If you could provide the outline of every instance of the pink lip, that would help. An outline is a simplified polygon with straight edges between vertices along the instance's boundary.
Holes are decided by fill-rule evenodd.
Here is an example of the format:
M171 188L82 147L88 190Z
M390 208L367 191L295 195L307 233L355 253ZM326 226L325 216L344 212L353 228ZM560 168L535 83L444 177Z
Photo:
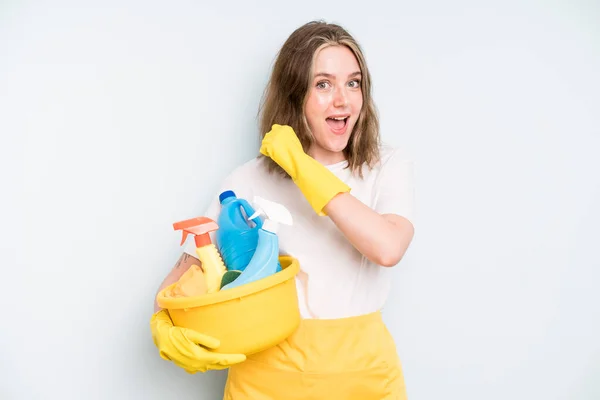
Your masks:
M335 135L341 136L345 134L348 126L349 120L348 118L343 128L339 129L335 129L328 125L327 125L330 131Z

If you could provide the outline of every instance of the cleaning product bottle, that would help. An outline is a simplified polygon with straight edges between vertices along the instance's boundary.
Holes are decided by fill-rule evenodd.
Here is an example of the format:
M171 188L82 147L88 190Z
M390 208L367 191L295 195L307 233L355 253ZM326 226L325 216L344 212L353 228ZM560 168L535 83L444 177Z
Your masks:
M292 217L288 210L282 205L256 196L253 201L257 207L257 211L249 217L252 220L263 214L265 215L265 220L258 232L258 243L254 255L245 269L234 281L223 286L222 290L229 289L264 278L276 272L278 268L279 258L279 239L277 235L278 224L283 223L288 225L292 225Z
M211 241L209 233L218 229L217 223L211 219L206 217L198 217L178 222L173 224L174 230L182 230L183 234L181 244L182 246L185 242L188 234L195 235L196 252L204 270L204 276L206 283L207 293L213 293L219 291L222 277L226 270L225 266L219 253L216 247Z
M225 266L229 270L243 271L250 261L256 248L258 240L258 231L262 226L262 221L258 219L252 223L248 221L248 217L254 214L255 211L247 200L237 197L233 191L229 190L222 192L219 196L219 200L222 206L221 211L217 220L219 228L216 234L216 244L223 259Z

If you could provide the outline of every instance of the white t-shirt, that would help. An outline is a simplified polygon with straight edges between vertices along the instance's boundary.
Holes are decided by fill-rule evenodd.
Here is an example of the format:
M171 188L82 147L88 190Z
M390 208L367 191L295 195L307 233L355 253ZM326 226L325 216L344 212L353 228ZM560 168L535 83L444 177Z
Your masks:
M299 300L300 311L303 318L333 319L360 315L380 310L384 305L390 289L391 269L374 264L354 248L329 217L317 215L292 180L267 172L264 158L255 158L235 169L225 180L219 193L225 190L233 190L239 198L244 198L252 204L253 197L257 195L285 206L293 216L293 226L280 224L278 230L281 255L293 255L299 262L301 271L296 278ZM351 173L346 161L327 166L333 173L350 187L352 195L381 214L391 213L401 215L414 223L414 189L413 162L400 150L383 145L381 149L381 160L373 169L363 168L363 179ZM220 210L217 192L204 216L217 220ZM185 251L196 258L194 240L187 240Z

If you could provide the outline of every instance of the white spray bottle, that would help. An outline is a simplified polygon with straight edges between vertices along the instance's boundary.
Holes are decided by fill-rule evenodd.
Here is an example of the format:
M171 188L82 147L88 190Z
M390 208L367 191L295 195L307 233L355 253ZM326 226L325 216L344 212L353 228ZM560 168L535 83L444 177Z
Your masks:
M256 211L249 219L254 219L263 214L266 216L262 226L258 231L258 243L254 254L249 263L242 273L232 282L222 287L221 290L232 288L264 278L276 272L278 267L279 257L279 240L277 234L279 223L283 223L289 225L293 223L291 214L283 205L255 196L254 199L254 204Z

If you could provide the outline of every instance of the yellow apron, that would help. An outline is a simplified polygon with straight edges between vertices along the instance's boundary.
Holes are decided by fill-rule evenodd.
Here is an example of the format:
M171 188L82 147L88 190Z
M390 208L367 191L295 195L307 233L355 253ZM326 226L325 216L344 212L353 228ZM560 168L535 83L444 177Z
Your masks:
M249 356L245 362L230 367L223 400L406 400L405 386L400 363L393 339L382 320L380 312L361 316L340 319L324 320L313 319L303 320L297 331L279 345L257 354Z

